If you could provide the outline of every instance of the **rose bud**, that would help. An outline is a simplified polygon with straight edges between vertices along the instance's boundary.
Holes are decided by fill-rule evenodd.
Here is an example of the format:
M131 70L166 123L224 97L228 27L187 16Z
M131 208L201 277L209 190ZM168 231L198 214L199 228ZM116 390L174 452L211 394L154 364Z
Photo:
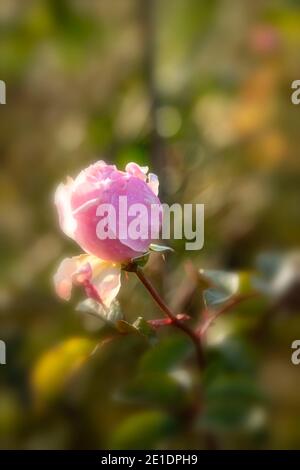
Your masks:
M64 260L61 264L55 278L57 294L67 299L70 295L72 283L84 285L86 293L95 299L99 296L99 301L108 304L113 300L107 287L111 284L113 288L114 298L119 289L120 263L125 263L136 257L140 256L147 251L152 241L158 237L161 223L162 212L160 202L157 196L158 192L158 179L155 174L148 173L148 168L132 163L127 164L125 171L118 170L115 165L108 165L103 161L98 161L84 170L74 179L68 178L66 184L59 184L55 194L55 202L58 212L61 229L81 247L88 256L81 256ZM101 283L106 286L101 293Z

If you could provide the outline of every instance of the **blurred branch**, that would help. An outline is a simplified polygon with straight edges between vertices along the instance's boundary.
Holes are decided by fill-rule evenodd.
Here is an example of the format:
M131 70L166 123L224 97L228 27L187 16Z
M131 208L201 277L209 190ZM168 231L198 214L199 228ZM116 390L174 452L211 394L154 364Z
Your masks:
M140 3L141 9L140 7L142 29L144 48L144 62L143 66L147 91L150 104L150 158L152 166L159 176L161 184L160 187L160 195L163 200L164 185L165 183L164 158L164 154L163 141L158 132L157 111L160 106L160 99L156 81L156 55L155 32L155 24L156 0L142 0Z
M178 288L174 297L173 304L173 308L175 311L182 312L186 310L190 303L194 295L198 291L201 284L201 278L198 271L193 264L191 260L187 260L184 265L187 276L182 283L182 285ZM201 295L201 309L204 309L204 301Z

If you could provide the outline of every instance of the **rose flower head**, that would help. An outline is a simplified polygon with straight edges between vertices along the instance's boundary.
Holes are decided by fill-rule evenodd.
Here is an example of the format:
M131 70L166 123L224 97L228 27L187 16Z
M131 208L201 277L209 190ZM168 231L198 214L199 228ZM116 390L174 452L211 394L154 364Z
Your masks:
M79 173L75 179L69 178L65 184L59 184L55 194L55 202L58 212L60 226L64 233L78 243L85 253L79 256L65 259L60 265L54 279L57 293L61 298L70 299L72 285L83 285L88 296L108 307L119 291L121 263L127 263L132 259L143 255L148 249L153 240L158 237L161 223L162 212L160 202L158 198L158 179L156 175L148 172L148 167L141 167L133 162L126 165L125 171L119 171L115 165L109 165L102 161L98 161Z

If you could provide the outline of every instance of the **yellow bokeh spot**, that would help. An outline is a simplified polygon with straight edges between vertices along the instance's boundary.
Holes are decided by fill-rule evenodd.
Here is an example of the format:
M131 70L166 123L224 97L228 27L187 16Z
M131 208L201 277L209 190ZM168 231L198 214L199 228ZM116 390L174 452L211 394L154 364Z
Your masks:
M55 346L42 355L34 366L31 378L32 388L37 401L46 401L51 400L59 396L69 381L90 356L96 345L96 341L86 338L75 337L66 340Z

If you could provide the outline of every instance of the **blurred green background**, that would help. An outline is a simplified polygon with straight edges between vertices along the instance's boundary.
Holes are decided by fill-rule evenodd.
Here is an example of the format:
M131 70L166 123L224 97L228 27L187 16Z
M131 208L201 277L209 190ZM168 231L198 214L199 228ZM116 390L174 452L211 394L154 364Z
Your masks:
M54 294L52 276L62 256L79 254L80 249L59 231L52 196L58 183L101 157L122 167L131 160L148 166L161 177L160 195L163 202L205 203L205 247L199 252L186 252L182 241L170 242L176 251L164 262L154 254L146 269L171 306L194 317L199 314L200 292L191 292L187 266L189 259L195 267L245 271L252 270L258 253L274 249L282 252L299 247L299 124L300 108L291 103L291 82L299 77L300 13L298 0L0 0L0 78L7 84L7 104L0 106L1 173L0 178L1 237L0 338L7 344L7 365L0 365L0 447L29 449L142 448L205 448L203 428L214 434L220 448L300 448L300 371L290 360L292 340L300 338L300 309L278 309L265 326L262 319L267 307L258 301L250 301L213 325L208 340L209 366L203 377L196 372L189 344L169 328L159 334L159 341L153 346L137 336L126 335L101 345L83 366L79 367L94 341L114 335L96 319L75 311L76 300L63 304ZM156 318L162 315L131 274L124 280L119 298L125 318L133 322L137 317ZM198 381L205 385L205 407L197 390Z

